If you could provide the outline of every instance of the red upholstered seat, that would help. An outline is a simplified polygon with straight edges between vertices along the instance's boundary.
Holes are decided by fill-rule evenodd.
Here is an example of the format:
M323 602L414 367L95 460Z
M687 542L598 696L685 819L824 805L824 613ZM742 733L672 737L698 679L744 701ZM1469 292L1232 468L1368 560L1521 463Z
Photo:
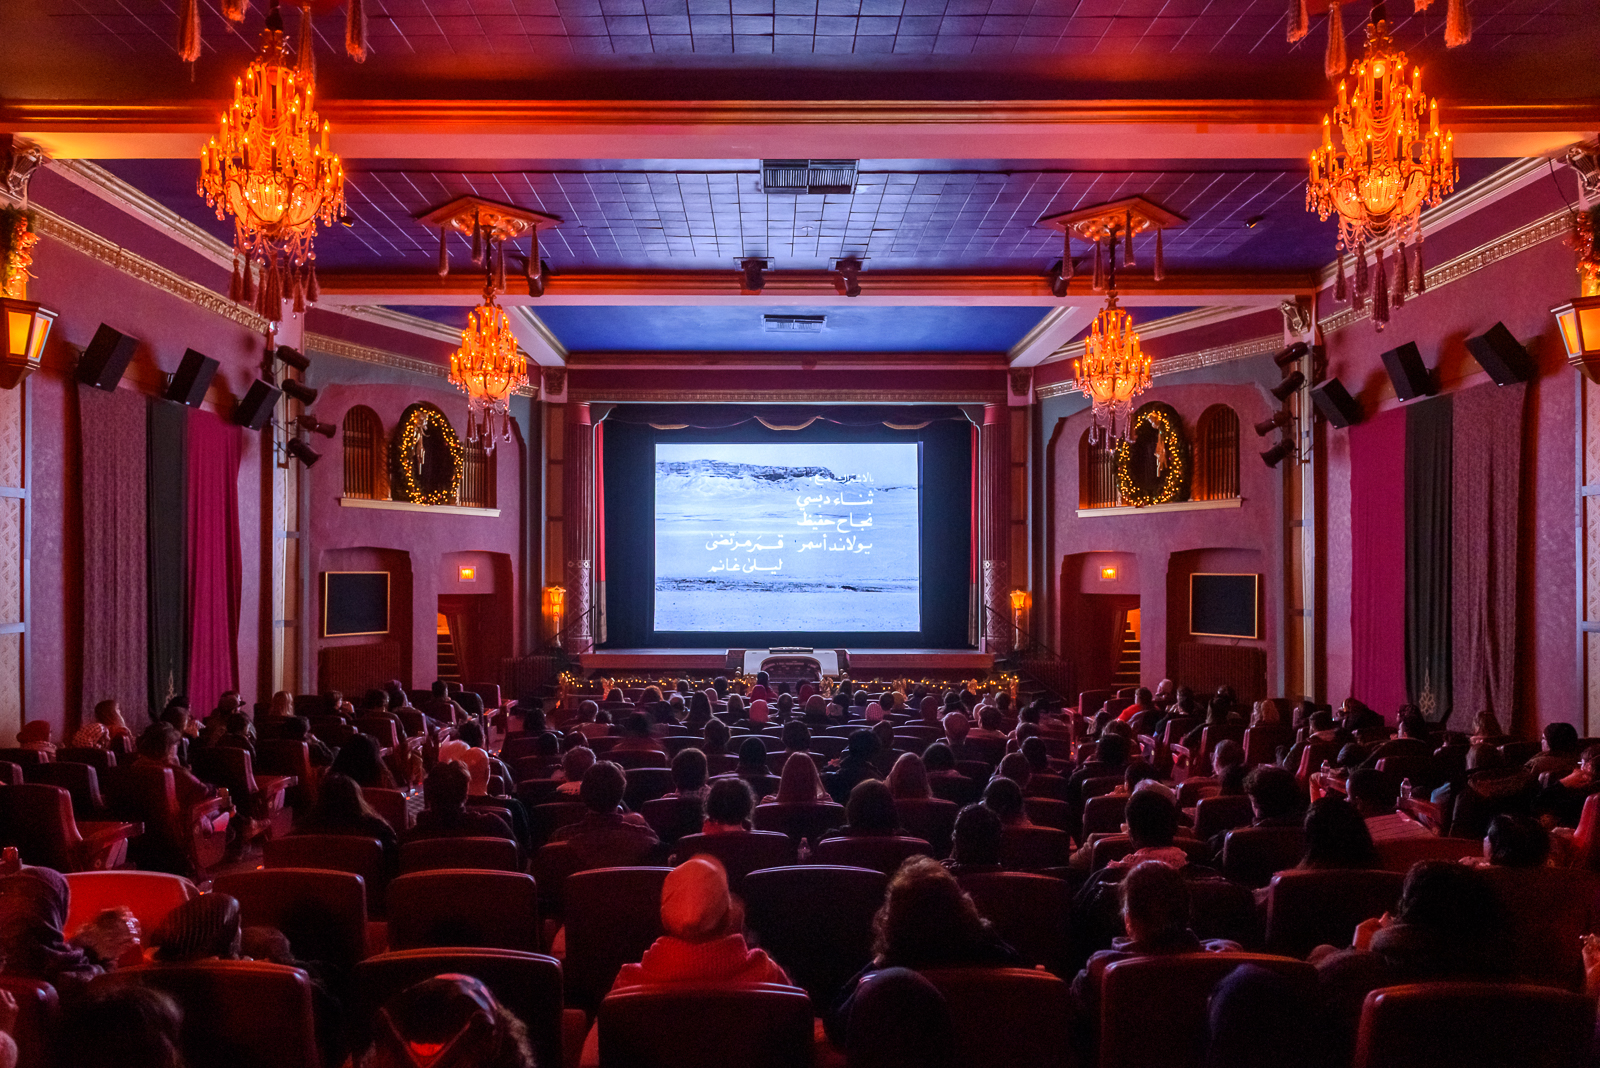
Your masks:
M296 778L298 785L288 793L291 804L304 808L314 803L318 772L311 763L308 743L285 738L261 738L257 743L255 766L263 774Z
M755 806L752 824L756 830L781 832L788 835L796 845L803 839L814 844L824 832L845 823L844 806L829 802L811 803L773 803Z
M1274 874L1294 868L1305 851L1305 834L1301 827L1244 827L1229 831L1224 842L1222 858L1222 872L1225 877L1253 888L1266 887Z
M1068 883L1048 876L1016 872L959 875L960 885L973 899L981 915L990 920L999 935L1032 966L1042 966L1067 979L1072 888Z
M1196 803L1194 837L1207 842L1219 833L1248 826L1253 818L1253 810L1250 798L1244 795L1204 797Z
M93 747L61 747L56 750L54 761L86 764L96 769L97 772L103 772L109 768L117 766L117 755L111 751Z
M361 877L366 891L368 915L381 915L387 874L382 846L378 839L339 835L307 834L271 839L264 843L264 866L269 869L292 868L316 869L350 873Z
M1548 987L1446 982L1435 982L1383 988L1372 991L1364 1002L1352 1068L1567 1068L1587 1064L1595 1026L1595 1002L1589 997Z
M228 790L240 815L247 816L273 835L287 835L292 830L292 812L287 805L287 790L298 783L294 778L277 775L256 775L253 768L253 759L249 751L231 747L211 746L195 748L191 754L192 769L198 778Z
M1208 724L1204 727L1201 737L1200 747L1190 768L1191 772L1208 773L1212 770L1212 756L1216 748L1222 741L1229 740L1243 744L1247 724L1241 723Z
M347 969L366 956L366 892L362 877L345 872L287 868L250 871L217 877L212 885L215 890L235 897L241 905L241 921L246 926L274 926L289 939L297 959L323 961L337 968Z
M1116 695L1111 691L1104 689L1088 690L1080 692L1078 703L1078 711L1080 715L1087 717L1093 717L1106 702Z
M602 1068L808 1068L813 1064L813 1004L800 988L764 983L745 987L685 986L643 988L611 994L602 1002L598 1015L599 1058Z
M564 892L566 944L565 971L567 1001L591 1013L595 1011L615 980L622 965L639 961L647 948L663 933L660 921L660 900L663 883L672 869L664 867L619 867L593 870L570 875Z
M131 764L108 768L101 777L102 793L114 818L142 823L145 832L130 843L130 859L141 869L200 877L224 860L226 852L230 800L226 795L212 798L184 810L178 804L172 769Z
M949 855L954 823L960 807L953 802L937 798L921 799L897 799L895 803L896 811L902 825L910 836L926 840L933 850L933 855L942 858Z
M1356 870L1290 870L1275 875L1267 892L1266 947L1273 953L1302 958L1318 945L1348 946L1360 921L1376 917L1393 908L1399 897L1403 876L1396 872Z
M1316 971L1309 963L1259 953L1201 953L1135 958L1111 963L1102 974L1099 1065L1103 1068L1146 1066L1165 1068L1199 1068L1204 1064L1208 1038L1208 1001L1215 986L1240 964L1253 964L1275 972L1292 984L1303 1004L1311 1004L1317 993Z
M70 891L69 909L64 931L73 932L104 910L127 906L139 921L146 937L157 929L173 909L198 895L200 891L187 879L174 874L124 870L73 873L65 875ZM143 956L136 948L124 959L124 963L137 963Z
M1493 867L1482 870L1498 898L1506 927L1503 935L1511 953L1512 977L1523 982L1553 985L1581 991L1584 987L1584 972L1580 944L1582 934L1600 931L1600 875L1585 870L1548 868L1524 869Z
M1071 855L1071 838L1066 832L1050 827L1006 826L1001 831L1001 862L1006 869L1024 871L1063 866L1067 864Z
M668 761L664 752L651 750L614 750L606 754L604 758L618 764L626 770L645 768L668 768Z
M1376 843L1380 866L1386 870L1407 873L1414 863L1424 860L1459 860L1463 858L1482 856L1482 841L1478 839L1424 836L1388 840Z
M413 820L409 810L406 794L399 789L375 787L363 787L362 793L369 805L390 824L397 834L402 833L413 825Z
M51 984L21 976L0 974L0 990L10 994L16 1001L18 1008L16 1023L11 1032L18 1048L18 1068L56 1068L54 1041L59 1019L59 1004L57 992Z
M394 949L465 946L537 952L540 948L537 887L531 876L510 872L467 870L425 871L402 875L391 881L387 896L389 946Z
M1243 736L1246 766L1276 763L1278 747L1286 749L1294 743L1295 729L1290 723L1265 724L1247 728Z
M135 983L164 991L184 1009L182 1038L188 1068L320 1068L321 1059L316 1040L310 980L302 969L255 961L212 961L194 963L151 965L115 971L95 980L95 984Z
M425 839L403 843L399 853L399 868L401 873L447 869L471 869L512 872L520 872L524 870L519 858L516 843L509 839L496 837L458 837Z
M551 835L557 828L580 821L589 809L579 801L559 801L535 805L528 809L530 833L531 840L535 848L548 841Z
M797 854L795 844L787 835L766 831L754 831L747 833L706 835L702 834L687 835L679 841L675 854L681 860L703 853L711 855L722 863L727 872L731 887L737 892L745 875L754 870L795 863Z
M128 822L86 822L80 825L74 816L71 795L63 788L51 785L25 783L0 789L0 844L16 846L24 862L51 867L62 872L99 870L120 865L126 854L126 842L140 833L140 824Z
M977 801L981 793L979 781L960 773L933 773L928 776L930 789L935 797L955 803L959 807ZM983 782L987 779L986 773Z
M664 796L675 788L671 770L664 768L642 767L627 771L626 777L626 790L623 803L632 811L637 811L647 802Z
M1103 795L1088 800L1083 807L1081 837L1085 839L1092 834L1116 834L1121 832L1128 799L1128 795ZM1027 809L1028 818L1035 823L1045 823L1033 814L1039 809L1035 806ZM1047 823L1046 825L1069 830L1054 823ZM1066 805L1065 801L1057 804Z
M866 868L821 864L769 868L748 874L743 885L747 925L755 932L762 947L784 968L791 981L807 990L815 1005L830 1005L845 982L871 960L872 918L882 903L889 878L884 873Z
M51 754L45 751L15 747L0 747L0 760L26 767L30 765L50 762L52 758Z
M1032 1068L1067 1068L1072 1059L1065 1037L1069 1007L1069 987L1065 981L1044 971L1004 968L925 969L922 973L944 995L950 1012L955 1038L955 1063L962 1065L1014 1065Z
M440 974L455 973L469 975L482 981L502 1004L525 1024L537 1065L561 1065L561 1028L563 1004L562 964L553 958L541 954L500 949L459 948L411 949L380 954L358 963L354 975L355 1004L353 1022L359 1025L369 1022L379 1007L414 984Z
M67 790L71 797L74 815L81 820L103 820L106 816L106 807L100 791L96 769L86 764L56 761L46 763L27 765L22 768L24 782L57 786Z
M698 798L661 797L643 803L639 811L664 843L673 844L685 835L698 833L703 823L703 802Z
M931 845L925 839L903 836L863 836L822 839L813 852L812 859L816 864L852 866L871 869L892 876L908 858L918 855L932 855Z

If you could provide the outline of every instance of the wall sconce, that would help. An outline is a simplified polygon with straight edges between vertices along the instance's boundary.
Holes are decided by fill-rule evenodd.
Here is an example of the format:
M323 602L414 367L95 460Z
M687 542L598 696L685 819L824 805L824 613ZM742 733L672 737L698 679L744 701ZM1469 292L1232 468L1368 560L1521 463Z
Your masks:
M0 297L0 311L4 317L5 330L4 334L5 348L0 357L0 388L14 388L40 366L44 348L57 313L34 302L20 299Z
M476 566L462 565L458 567L458 581L465 583L474 583L476 580Z
M545 628L545 640L551 645L557 647L561 646L561 634L564 614L565 590L563 586L547 586L542 589L541 604L541 613Z
M1552 309L1552 314L1556 317L1570 365L1583 371L1593 381L1600 382L1600 295L1579 297L1564 305Z
M1031 607L1031 594L1028 590L1016 589L1010 592L1009 596L1013 617L1012 623L1014 631L1013 647L1020 650L1027 645L1028 614Z
M1106 582L1113 582L1117 580L1119 575L1119 570L1117 566L1113 565L1106 565L1099 568L1099 576L1101 581Z

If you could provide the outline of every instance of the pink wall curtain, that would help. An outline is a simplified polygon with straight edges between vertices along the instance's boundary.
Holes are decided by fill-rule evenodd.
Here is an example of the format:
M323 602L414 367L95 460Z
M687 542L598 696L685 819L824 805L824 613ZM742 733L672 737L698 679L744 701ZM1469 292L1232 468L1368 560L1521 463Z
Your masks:
M223 692L238 688L238 643L242 574L238 488L242 441L240 430L207 411L191 410L188 424L187 529L190 644L188 692L195 715L207 715Z
M1352 561L1351 569L1352 695L1388 716L1407 700L1405 652L1406 528L1405 494L1406 410L1395 408L1349 430ZM1329 694L1335 704L1345 695Z
M1527 384L1479 386L1454 395L1453 544L1454 595L1452 619L1454 650L1454 700L1451 727L1464 730L1479 711L1493 710L1506 731L1515 730L1517 671L1516 641L1522 434Z
M97 701L115 698L132 725L143 724L148 698L146 559L146 397L130 390L103 391L80 383L78 387L82 454L83 575L84 643L82 662L82 718L87 719Z

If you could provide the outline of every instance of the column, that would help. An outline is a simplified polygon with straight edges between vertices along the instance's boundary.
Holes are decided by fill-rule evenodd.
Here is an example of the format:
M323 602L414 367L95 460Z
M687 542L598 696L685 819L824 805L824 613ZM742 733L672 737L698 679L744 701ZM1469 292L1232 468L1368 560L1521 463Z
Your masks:
M1010 580L1009 566L1010 512L1009 492L1010 462L1008 432L1009 414L1006 404L985 405L979 443L979 531L980 589L984 608L981 632L982 648L999 656L1008 653L1012 646L1012 624L1009 598Z
M593 470L594 442L590 408L587 403L569 402L566 406L566 445L563 471L566 609L564 646L569 653L582 654L592 650L594 640L590 615L594 544Z

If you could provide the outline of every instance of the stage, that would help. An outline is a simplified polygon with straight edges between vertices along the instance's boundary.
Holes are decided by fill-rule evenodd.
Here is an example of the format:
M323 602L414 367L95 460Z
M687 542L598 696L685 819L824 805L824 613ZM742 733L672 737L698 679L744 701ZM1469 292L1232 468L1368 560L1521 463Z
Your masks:
M738 674L744 670L745 649L719 648L658 648L601 649L579 656L583 675L591 677L610 677L648 675L696 675ZM968 649L838 649L828 651L838 653L841 670L855 678L886 678L898 676L925 676L955 679L985 677L993 671L994 654Z

